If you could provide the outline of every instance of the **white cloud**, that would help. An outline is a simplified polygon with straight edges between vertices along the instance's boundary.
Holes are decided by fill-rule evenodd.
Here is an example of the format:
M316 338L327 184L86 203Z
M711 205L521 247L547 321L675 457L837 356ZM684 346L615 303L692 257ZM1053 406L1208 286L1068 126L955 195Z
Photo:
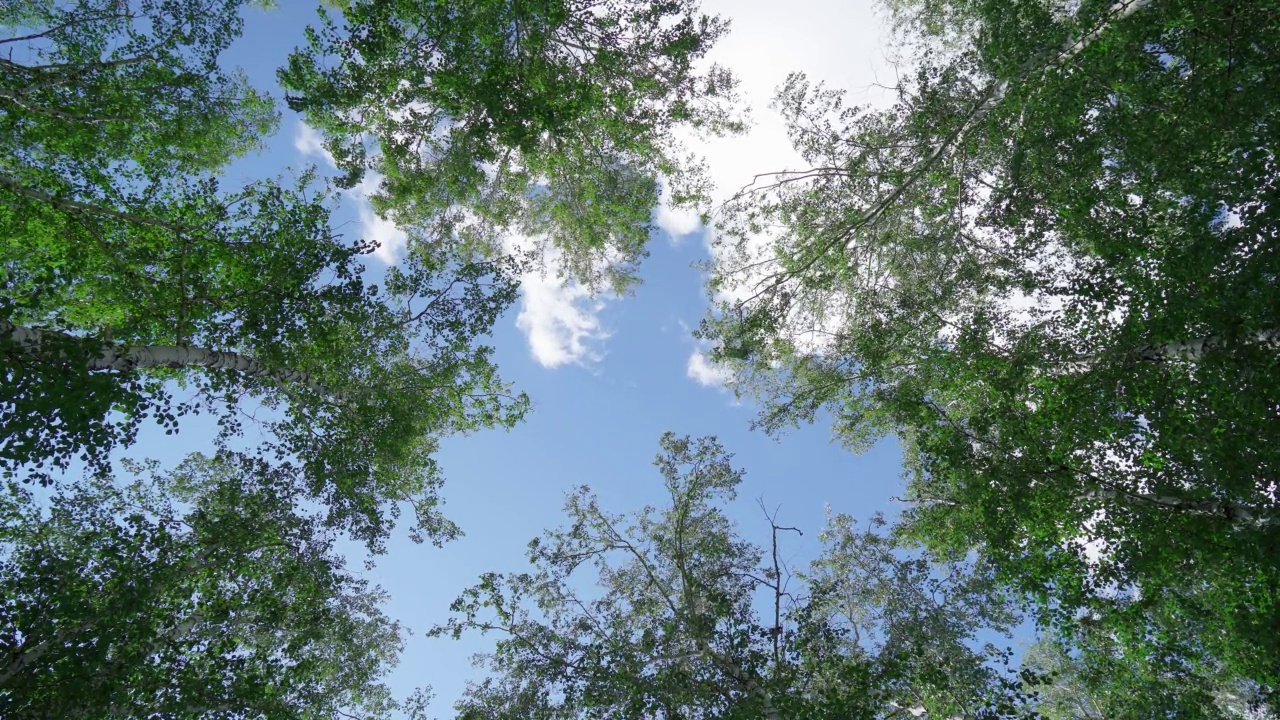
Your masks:
M876 98L880 93L874 89L877 81L893 84L883 56L880 24L873 12L874 3L843 0L795 0L781 5L774 0L705 0L704 10L732 19L731 32L714 47L708 58L732 69L740 80L740 92L753 109L754 126L745 135L694 144L693 149L705 154L719 200L723 200L751 181L756 173L805 167L789 141L781 115L768 108L776 91L791 72L806 72L811 80L850 90L850 101L861 104Z
M357 186L343 192L344 197L352 201L355 205L362 238L380 243L373 255L388 265L393 264L398 260L406 244L407 236L394 222L379 216L374 210L369 199L377 190L383 179L383 175L369 171ZM333 156L323 146L323 139L319 132L305 123L300 122L293 143L296 150L305 157L320 157L332 168L336 167Z
M686 368L687 376L702 386L709 387L724 388L733 378L733 372L729 368L713 363L702 347L695 347L688 360Z
M713 363L707 351L710 346L708 341L695 338L690 327L678 318L676 322L685 338L693 345L690 355L686 364L686 376L703 386L724 389L734 380L735 376L734 372L731 368Z
M533 269L520 276L520 310L516 319L517 328L526 336L532 358L545 368L551 369L570 364L587 365L600 361L603 357L602 343L610 336L599 317L605 302L577 282L567 281L549 269ZM504 251L516 256L525 255L539 243L536 239L511 234L503 239ZM559 252L553 247L538 247L537 252L545 261L545 267L552 269L560 266Z
M322 157L330 167L335 165L333 156L323 147L323 139L319 132L305 123L299 121L298 128L293 144L296 150L305 157Z
M662 191L659 205L656 211L655 221L658 226L670 235L673 243L678 243L684 236L692 234L702 227L701 219L696 211L685 209L678 209L671 207L671 200L668 188L664 185Z
M373 254L388 265L393 264L399 259L406 244L407 236L394 222L378 215L374 210L369 199L378 189L384 179L380 173L368 172L358 185L344 194L356 203L358 218L360 223L362 238L380 243Z
M828 87L846 89L848 105L882 104L889 94L877 86L895 84L894 74L884 56L882 24L874 13L874 3L843 0L794 0L783 5L771 0L705 0L704 9L731 19L730 33L709 53L709 60L731 68L740 80L739 92L752 109L753 125L745 135L705 140L683 135L691 150L704 157L715 189L712 200L716 208L756 179L757 174L803 170L809 166L793 148L783 117L769 106L791 72L804 72L811 82L825 82ZM757 294L761 282L778 268L772 263L774 238L768 227L752 235L744 247L736 247L732 238L716 243L722 234L714 222L702 233L714 265L731 280L717 287L716 302L738 302ZM829 316L814 324L811 318L798 318L796 333L811 335L800 339L801 344L820 345L812 330L831 331L841 319Z
M525 274L521 279L521 308L516 320L517 326L526 336L533 359L545 368L554 368L569 364L585 364L597 362L603 357L600 345L608 336L598 316L604 301L591 297L588 290L575 283L566 284L558 278L538 272Z

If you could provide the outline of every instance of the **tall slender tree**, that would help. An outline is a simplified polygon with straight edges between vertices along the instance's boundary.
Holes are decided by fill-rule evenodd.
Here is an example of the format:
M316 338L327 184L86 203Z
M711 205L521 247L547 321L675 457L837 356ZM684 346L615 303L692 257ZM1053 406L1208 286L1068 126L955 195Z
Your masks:
M1165 653L1174 645L1269 687L1280 681L1276 625L1279 448L1275 192L1277 20L1268 3L1179 0L1103 0L1064 4L928 1L891 3L915 38L918 66L887 111L847 108L841 95L795 76L778 97L797 148L813 166L748 188L729 205L713 288L730 299L703 330L719 342L719 359L736 367L738 388L763 398L762 427L778 431L832 409L840 436L856 448L888 432L903 438L911 470L912 525L919 540L957 553L981 547L1009 582L1043 601L1045 616L1065 626L1094 613Z

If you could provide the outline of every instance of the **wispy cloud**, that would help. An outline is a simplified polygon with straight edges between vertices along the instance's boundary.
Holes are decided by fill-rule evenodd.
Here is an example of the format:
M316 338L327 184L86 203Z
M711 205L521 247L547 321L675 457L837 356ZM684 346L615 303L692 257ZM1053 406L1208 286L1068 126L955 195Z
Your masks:
M533 359L545 368L551 369L571 364L587 366L604 358L603 343L610 335L599 317L606 301L577 282L560 277L554 270L560 266L560 252L553 247L533 247L539 243L535 239L513 234L503 239L504 249L510 254L520 256L535 250L544 259L544 267L529 270L520 277L521 294L520 309L516 319L517 328L525 335Z
M710 356L711 344L707 341L694 337L692 330L684 321L677 319L676 322L680 329L684 338L693 345L686 363L686 376L702 386L726 390L734 378L734 373L731 368L714 363Z
M686 366L686 373L688 377L704 387L724 388L733 378L733 373L729 368L713 363L703 347L695 347L692 351Z
M304 157L320 157L331 167L335 166L334 157L323 147L323 137L312 127L300 121L293 143L296 150Z
M402 254L407 240L407 234L392 221L379 216L374 210L370 202L370 197L375 194L383 179L382 175L375 172L368 172L359 184L343 193L344 197L355 204L362 238L378 242L378 247L373 255L388 265L395 263ZM331 168L336 167L333 156L323 147L323 137L311 126L300 122L294 138L294 147L303 157L319 157Z
M604 302L576 283L564 284L561 279L539 273L528 273L521 278L521 299L520 310L516 320L517 327L526 336L532 358L545 368L554 368L569 364L584 365L597 362L603 358L602 342L610 335L604 328L599 317Z

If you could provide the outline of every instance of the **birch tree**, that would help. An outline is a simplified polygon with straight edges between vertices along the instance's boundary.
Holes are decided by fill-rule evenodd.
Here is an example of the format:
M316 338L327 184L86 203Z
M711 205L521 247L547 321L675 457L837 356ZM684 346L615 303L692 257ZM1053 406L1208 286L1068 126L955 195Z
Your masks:
M1158 634L1264 685L1276 684L1275 616L1277 419L1274 170L1276 20L1268 3L1124 0L1074 3L894 2L903 29L914 34L917 70L900 81L896 103L884 110L847 107L843 95L797 75L782 89L777 102L810 169L767 174L727 205L712 287L725 302L702 331L719 344L718 358L735 369L737 388L762 400L761 427L776 432L831 412L839 436L855 449L895 433L907 452L914 538L941 552L987 552L1005 580L1037 599L1052 622L1070 625L1087 612L1141 634ZM1106 595L1116 586L1140 595L1131 603Z
M433 633L455 635L475 631L499 634L495 651L483 659L487 678L473 683L455 709L464 718L574 718L586 716L686 718L797 718L1018 717L1030 712L1016 678L999 666L1004 650L976 641L978 631L1006 632L1017 613L980 567L902 558L877 520L863 526L836 514L822 534L822 553L806 571L787 567L787 546L799 531L766 514L769 541L761 546L745 539L724 512L743 476L714 438L689 439L667 434L656 462L670 496L669 504L622 515L604 510L586 487L571 494L566 503L567 524L529 543L530 572L486 575L453 604L454 618Z
M383 593L347 570L333 550L334 535L318 518L294 510L305 493L295 469L241 456L191 457L172 471L161 472L152 464L135 465L133 478L92 477L63 487L47 503L11 486L4 497L0 525L0 616L0 713L9 718L385 718L399 706L382 681L400 653L402 628L382 613Z
M328 227L330 199L308 190L305 176L293 187L265 181L226 195L213 182L181 183L158 198L138 198L126 216L80 215L48 203L11 204L12 236L29 241L9 244L6 318L0 328L5 355L3 454L11 473L48 483L50 471L80 457L102 467L113 449L129 445L142 421L153 420L176 433L183 415L212 412L220 418L221 440L231 442L248 422L266 429L264 451L299 460L314 497L327 503L333 521L375 545L388 533L399 503L411 502L417 510L416 531L443 541L455 531L434 509L439 478L430 455L440 435L516 422L527 403L498 380L488 348L476 342L514 298L514 287L501 267L488 263L430 265L418 258L388 273L381 288L363 280L361 258L372 246L346 241Z
M349 2L342 10L342 25L325 12L280 75L289 103L322 132L348 186L366 177L379 185L374 207L409 230L411 246L429 252L458 251L491 257L511 253L509 234L528 236L565 276L597 288L623 289L632 283L652 227L651 216L664 182L674 206L697 206L707 190L698 166L676 142L676 132L729 132L742 128L733 106L735 81L723 67L702 67L704 55L727 30L727 21L700 13L698 0L650 3L646 0L461 1Z
M156 421L176 433L183 415L216 414L223 445L238 443L246 422L265 430L262 452L298 462L312 497L328 507L330 521L378 548L403 505L415 509L414 535L442 542L457 532L436 510L441 479L431 455L440 436L518 421L527 403L499 380L482 338L515 296L509 269L497 261L454 262L421 254L390 270L377 286L365 275L362 260L375 246L341 237L329 224L335 197L309 173L229 187L213 173L233 155L256 145L274 118L262 96L218 68L217 55L240 31L237 3L83 3L64 6L38 3L8 16L11 46L42 63L3 66L24 78L2 105L16 150L1 161L0 338L4 378L0 386L0 463L9 476L48 484L77 458L104 472L111 452L131 444L142 421ZM95 102L124 108L110 120L96 117Z

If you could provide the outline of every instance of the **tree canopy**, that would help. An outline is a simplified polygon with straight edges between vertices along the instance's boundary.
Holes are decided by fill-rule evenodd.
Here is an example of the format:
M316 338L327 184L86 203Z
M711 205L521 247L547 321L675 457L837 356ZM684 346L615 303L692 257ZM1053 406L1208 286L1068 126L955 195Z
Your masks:
M62 488L45 504L25 492L10 492L0 508L0 585L5 588L0 625L0 710L6 717L49 718L153 717L158 718L335 718L358 711L366 718L386 717L399 706L382 681L400 653L402 629L381 612L382 593L348 571L334 549L334 534L316 517L295 510L302 491L295 472L247 456L224 455L214 458L192 456L172 471L137 465L133 478L90 477Z
M776 432L831 411L839 436L855 448L891 432L908 450L911 533L939 552L982 551L999 568L1003 580L1039 601L1042 621L1067 628L1089 614L1153 653L1184 653L1274 688L1278 675L1275 475L1278 419L1274 166L1276 18L1268 3L1120 0L1069 4L941 1L892 3L917 52L918 70L899 85L897 102L885 110L847 107L842 94L795 75L778 96L796 148L812 166L742 190L727 208L713 289L729 298L702 331L718 343L718 358L736 368L738 389L763 399L760 427Z
M440 478L431 454L441 435L515 423L527 402L501 382L482 338L516 294L504 260L459 262L432 256L414 257L387 273L381 286L371 283L360 261L374 246L336 234L329 223L334 198L306 172L293 179L262 179L230 190L214 173L230 156L256 146L275 117L266 96L216 73L216 55L240 30L236 2L205 8L183 3L145 3L136 6L83 3L57 13L41 4L13 21L15 29L40 28L10 40L43 65L5 65L7 73L52 73L49 93L27 84L21 96L0 98L21 150L3 160L4 285L0 292L0 343L4 348L2 455L6 469L45 482L76 458L103 467L111 451L131 443L139 423L150 416L174 431L181 415L218 413L224 441L238 436L243 422L264 404L268 454L299 459L313 497L327 503L333 522L377 546L403 502L418 510L417 531L439 542L456 532L434 509ZM83 102L106 102L108 85L118 117L99 118Z
M100 0L54 3L43 0L13 0L0 9L6 58L0 64L0 101L4 156L2 184L7 191L40 199L35 193L109 192L158 174L213 169L257 146L279 119L267 93L251 87L241 72L222 67L218 58L242 31L241 0L146 0L134 3Z
M673 130L724 132L742 128L733 106L735 81L724 68L700 65L704 55L727 30L727 21L700 13L698 1L598 0L400 0L393 2L358 0L343 7L341 24L326 12L279 75L290 105L322 132L348 187L372 173L379 183L375 206L409 231L411 246L430 253L509 254L512 235L524 236L550 255L555 269L594 288L624 289L631 284L653 226L651 218L664 182L675 205L698 205L708 191L697 164L673 137Z
M456 709L462 718L574 718L588 716L686 718L770 718L1020 717L1030 710L1004 649L978 639L978 633L1007 633L1018 612L991 580L987 566L900 555L878 517L861 526L846 515L833 515L821 535L822 552L806 570L787 568L781 559L788 536L799 532L766 514L771 540L765 547L746 540L724 511L743 475L714 437L695 439L666 434L655 463L670 497L669 503L624 514L608 512L585 486L568 495L565 526L529 542L530 573L487 574L453 604L454 618L433 632L457 636L472 631L500 633L495 652L485 658L489 678L472 684Z
M905 450L905 509L898 524L831 511L810 562L791 568L782 549L801 532L765 509L758 534L729 519L743 472L714 437L663 436L656 464L670 501L619 515L583 486L568 496L567 523L530 543L528 572L482 575L431 634L495 633L499 640L455 709L464 720L516 718L1268 718L1280 713L1280 308L1277 278L1280 16L1269 0L884 0L897 45L910 65L887 107L850 106L845 92L793 73L774 104L807 168L759 176L716 213L708 288L715 304L699 332L769 434L831 418L837 439L855 451L893 435ZM637 284L660 201L710 215L708 170L684 141L746 128L734 74L708 60L730 25L694 0L326 0L269 90L226 62L258 0L9 0L0 4L0 711L5 717L388 718L421 712L427 694L395 699L384 681L403 644L380 591L343 565L342 541L382 553L402 512L412 510L411 538L441 544L461 531L440 512L442 438L521 422L531 401L500 378L488 337L533 271L554 272L575 290L623 292ZM283 168L234 182L227 168L266 147L281 123L274 93L320 136L339 177ZM202 414L217 423L206 452L171 468L120 460L151 421L173 434ZM358 187L376 215L407 233L407 254L386 267L365 267L376 242L341 235L340 194ZM1006 642L1034 627L1037 642L1019 656Z

